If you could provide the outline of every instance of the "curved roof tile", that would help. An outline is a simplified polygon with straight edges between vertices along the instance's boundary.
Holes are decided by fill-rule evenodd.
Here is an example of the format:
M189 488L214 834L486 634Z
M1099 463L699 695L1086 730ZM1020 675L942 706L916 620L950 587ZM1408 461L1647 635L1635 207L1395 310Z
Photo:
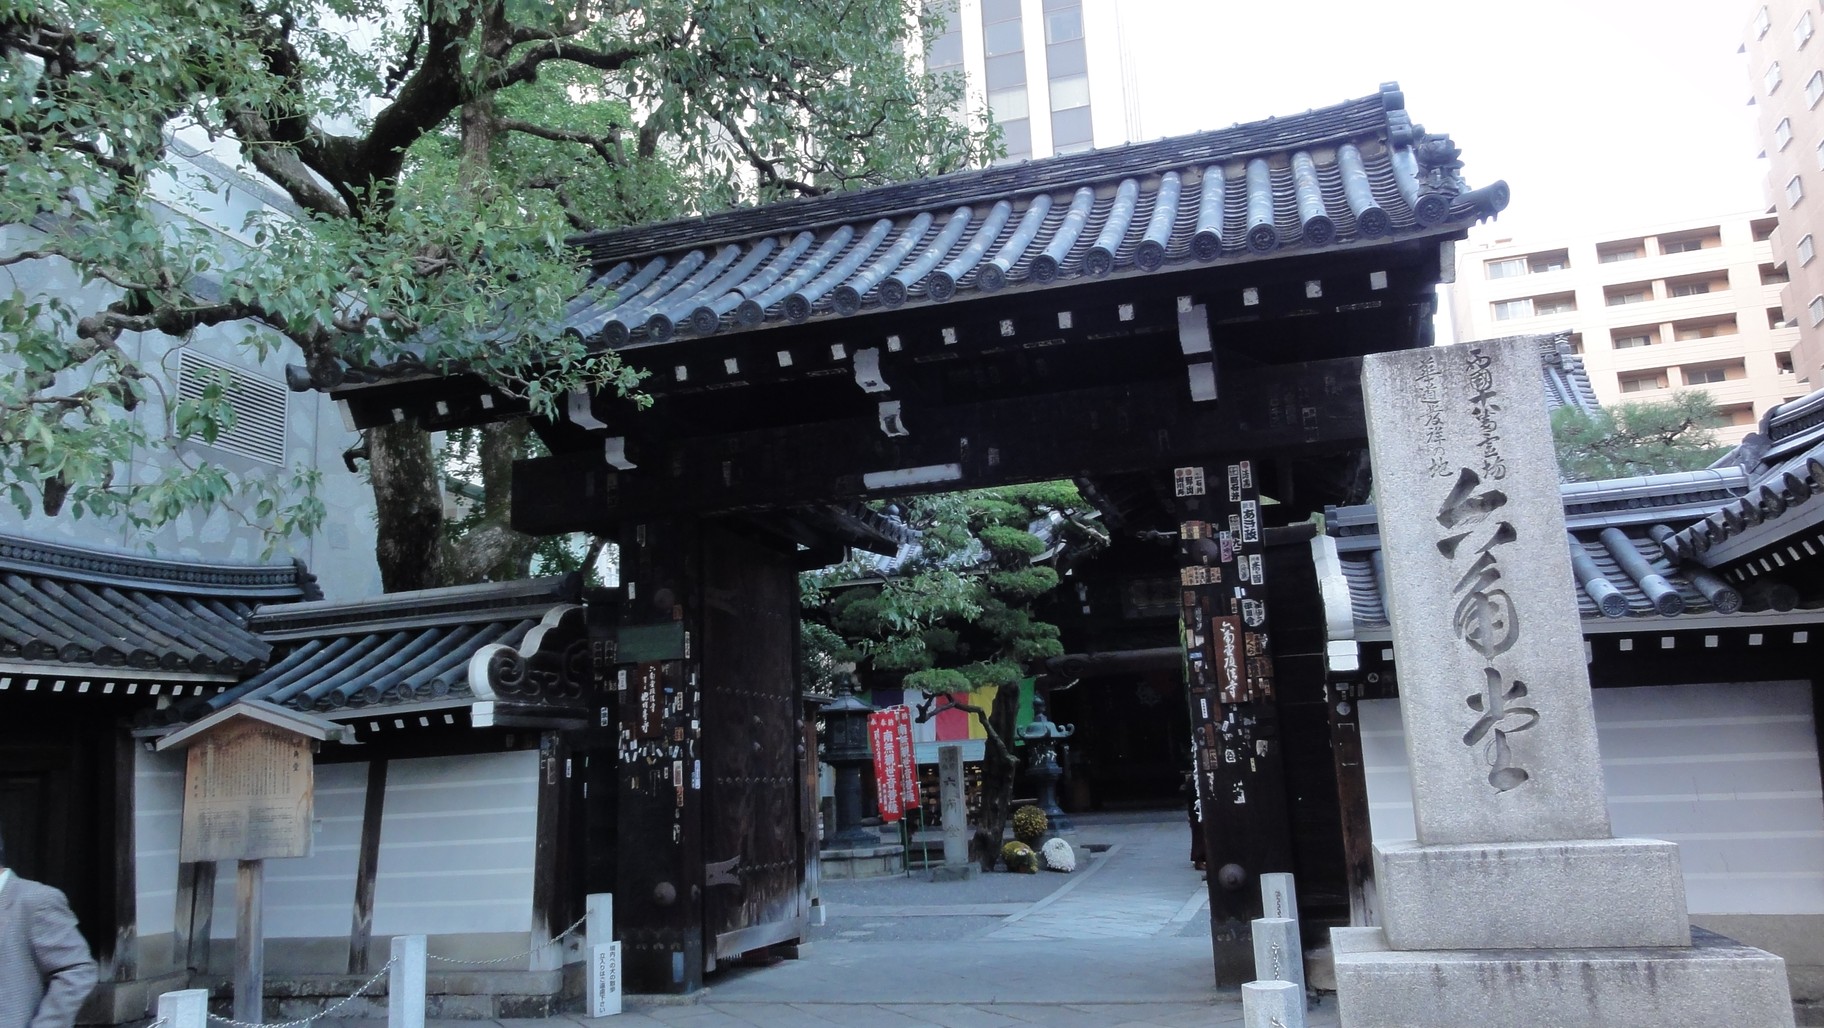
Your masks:
M1396 86L1328 108L1207 133L772 205L572 239L607 276L630 277L614 287L614 299L565 312L565 329L608 347L657 343L734 328L751 329L954 299L1014 286L1063 285L1074 279L1153 272L1292 249L1308 250L1425 231L1441 223L1490 216L1506 204L1505 185L1470 191L1460 178L1455 148L1444 137L1416 135ZM702 273L667 295L720 247L716 263L744 273L717 278L714 301L694 296ZM787 232L798 234L789 247L766 260Z

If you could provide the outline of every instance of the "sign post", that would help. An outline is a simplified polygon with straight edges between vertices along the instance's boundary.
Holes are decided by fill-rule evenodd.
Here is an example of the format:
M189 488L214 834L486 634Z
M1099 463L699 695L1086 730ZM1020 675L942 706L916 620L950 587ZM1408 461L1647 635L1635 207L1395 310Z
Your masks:
M237 945L234 978L234 1019L255 1024L263 1019L263 934L261 920L264 859L308 856L314 796L314 753L322 741L345 739L346 727L262 701L240 701L157 741L156 750L187 749L180 862L237 861Z

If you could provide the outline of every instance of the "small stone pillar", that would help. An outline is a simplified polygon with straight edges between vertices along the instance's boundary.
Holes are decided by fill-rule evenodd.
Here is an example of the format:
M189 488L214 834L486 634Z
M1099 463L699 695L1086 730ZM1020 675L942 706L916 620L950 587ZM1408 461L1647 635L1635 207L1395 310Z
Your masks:
M969 856L969 830L965 792L962 749L961 744L946 744L938 747L940 810L943 834L943 865L933 870L932 880L954 880L974 878L981 868Z

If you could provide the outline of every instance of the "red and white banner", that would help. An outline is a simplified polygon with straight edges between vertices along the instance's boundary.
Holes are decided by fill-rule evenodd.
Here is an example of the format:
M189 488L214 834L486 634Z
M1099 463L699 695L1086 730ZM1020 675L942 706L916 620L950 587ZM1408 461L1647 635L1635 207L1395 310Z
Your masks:
M901 705L869 714L869 734L876 779L878 806L883 822L897 822L909 808L917 806L919 802L915 772L913 744L911 738L911 715L908 707Z

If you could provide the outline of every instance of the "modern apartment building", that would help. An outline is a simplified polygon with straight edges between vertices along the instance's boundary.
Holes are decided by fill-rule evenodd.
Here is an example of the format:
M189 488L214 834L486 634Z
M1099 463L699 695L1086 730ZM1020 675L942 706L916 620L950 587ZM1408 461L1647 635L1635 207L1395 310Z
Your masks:
M1484 225L1457 247L1456 282L1448 287L1456 338L1473 339L1528 333L1570 332L1601 403L1662 398L1679 389L1700 388L1709 393L1731 424L1753 424L1769 407L1812 390L1795 372L1792 350L1800 335L1781 307L1781 292L1788 282L1772 251L1773 215L1743 213L1717 218L1647 226L1611 235L1520 240L1501 237L1499 225Z
M975 114L985 110L1003 130L1008 162L1072 153L1141 139L1140 112L1122 37L1119 2L1104 0L925 0L925 11L943 17L944 27L926 56L931 71L962 73L966 78L969 110Z
M1768 198L1780 224L1771 241L1775 263L1785 269L1791 281L1782 292L1783 307L1798 326L1799 340L1793 355L1798 380L1809 390L1824 386L1824 261L1817 260L1817 250L1824 241L1824 41L1816 38L1824 13L1812 0L1772 0L1755 5L1742 49L1752 85L1750 101L1757 108L1759 129L1768 165Z

